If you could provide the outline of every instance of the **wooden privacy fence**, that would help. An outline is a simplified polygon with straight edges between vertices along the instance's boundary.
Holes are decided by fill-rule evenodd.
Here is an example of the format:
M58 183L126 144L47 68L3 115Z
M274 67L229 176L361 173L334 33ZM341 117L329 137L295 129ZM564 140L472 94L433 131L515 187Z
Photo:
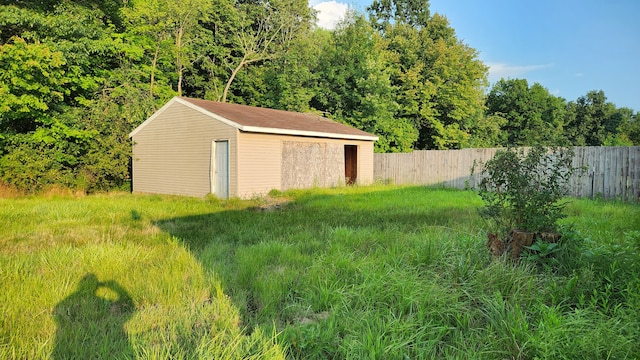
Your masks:
M480 181L479 165L475 174L470 174L474 163L485 162L493 157L498 149L494 148L485 149L437 150L422 150L404 153L374 154L374 178L378 181L388 181L397 184L440 185L462 189L475 188ZM605 198L618 198L629 201L638 201L640 196L640 146L634 147L574 147L575 155L572 166L588 168L585 172L574 176L570 182L570 195L577 197L590 197L601 196Z

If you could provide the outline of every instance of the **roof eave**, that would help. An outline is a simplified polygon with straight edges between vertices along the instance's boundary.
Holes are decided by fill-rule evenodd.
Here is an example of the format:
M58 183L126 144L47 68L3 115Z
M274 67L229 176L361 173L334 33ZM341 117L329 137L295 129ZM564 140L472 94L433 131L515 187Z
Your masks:
M238 129L245 132L285 135L328 138L354 140L377 141L379 137L372 135L363 135L349 134L335 133L311 131L298 130L274 128L247 126L242 126Z

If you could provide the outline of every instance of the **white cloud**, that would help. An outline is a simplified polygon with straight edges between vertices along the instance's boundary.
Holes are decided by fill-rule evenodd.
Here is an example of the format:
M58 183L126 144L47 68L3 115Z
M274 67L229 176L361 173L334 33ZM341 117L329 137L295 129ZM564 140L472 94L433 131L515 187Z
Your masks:
M317 16L317 26L326 29L331 30L335 29L339 21L343 19L347 13L349 9L349 5L342 3L334 1L325 1L312 6L314 9L318 11Z
M502 78L517 78L531 72L550 68L554 66L553 62L552 64L531 65L512 65L500 63L486 63L489 67L489 78L490 82L494 82Z

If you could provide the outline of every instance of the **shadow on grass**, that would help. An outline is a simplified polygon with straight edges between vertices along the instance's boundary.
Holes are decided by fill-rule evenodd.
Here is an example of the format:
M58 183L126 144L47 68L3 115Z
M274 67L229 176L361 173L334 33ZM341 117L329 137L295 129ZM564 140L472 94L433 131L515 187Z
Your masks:
M180 240L197 256L200 251L212 243L239 246L274 240L291 241L291 235L302 232L317 234L333 228L344 227L382 231L393 228L400 231L413 232L429 227L458 228L478 221L477 207L479 202L474 196L463 196L452 202L447 194L466 194L456 190L442 190L439 198L422 202L421 195L433 193L433 189L417 187L352 194L321 195L303 195L298 199L275 210L262 211L256 208L225 210L206 214L174 218L157 221L156 226Z
M109 359L116 358L121 359L135 358L135 353L130 345L124 325L126 321L130 319L136 310L135 306L128 292L115 281L100 282L94 274L90 273L84 276L80 281L75 292L56 305L53 313L57 326L56 337L52 359L81 359L85 358L98 359Z
M477 207L479 202L475 194L451 190L416 187L364 192L325 194L303 193L293 201L275 209L264 211L258 208L234 209L218 211L206 214L173 218L157 221L155 225L179 240L201 261L204 267L221 275L224 287L245 316L254 316L251 306L234 295L251 290L236 284L237 274L241 272L235 255L255 245L268 243L294 247L305 254L314 257L322 256L328 252L336 229L346 229L347 236L366 237L365 242L378 242L381 237L420 233L427 228L441 228L445 231L473 231L478 225Z
M536 356L535 348L523 349L522 345L534 340L547 344L535 339L544 331L527 330L527 318L535 325L547 319L533 311L520 311L519 304L531 304L531 309L547 309L550 299L556 299L556 293L545 293L547 283L558 287L558 304L579 304L586 294L603 303L624 304L624 298L617 299L615 293L596 296L603 289L592 267L576 274L572 267L567 275L577 274L565 283L564 277L538 282L529 268L515 269L503 262L490 262L481 233L486 225L479 217L480 198L469 192L416 187L364 192L346 190L328 194L309 192L298 193L294 201L275 209L246 208L246 203L237 201L215 202L210 213L159 220L153 224L182 243L203 266L221 280L224 290L239 310L247 328L275 325L280 330L293 358L356 358L411 344L397 351L393 358L414 358L467 357L472 353L487 357ZM607 326L594 331L584 327L573 330L572 313L568 313L565 324L556 328L557 333L596 334ZM630 340L636 335L623 335L617 343L625 346L617 354L634 353ZM589 307L601 309L610 317L617 311L598 304ZM611 278L620 278L620 269L608 266ZM558 325L557 315L558 307L549 312L549 319ZM506 302L521 313L514 315L504 310ZM612 288L624 288L635 280L617 282ZM608 251L597 258L615 259ZM567 346L564 340L549 346ZM578 342L571 345L589 349Z

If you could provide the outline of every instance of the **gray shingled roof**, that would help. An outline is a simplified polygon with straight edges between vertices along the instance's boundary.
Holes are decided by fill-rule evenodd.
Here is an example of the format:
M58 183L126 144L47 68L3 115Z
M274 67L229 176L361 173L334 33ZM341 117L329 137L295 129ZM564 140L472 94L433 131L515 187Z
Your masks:
M360 138L368 140L377 140L377 136L314 114L293 112L235 104L181 97L179 98L197 107L235 123L241 131L269 133L282 133L298 135L345 138Z

